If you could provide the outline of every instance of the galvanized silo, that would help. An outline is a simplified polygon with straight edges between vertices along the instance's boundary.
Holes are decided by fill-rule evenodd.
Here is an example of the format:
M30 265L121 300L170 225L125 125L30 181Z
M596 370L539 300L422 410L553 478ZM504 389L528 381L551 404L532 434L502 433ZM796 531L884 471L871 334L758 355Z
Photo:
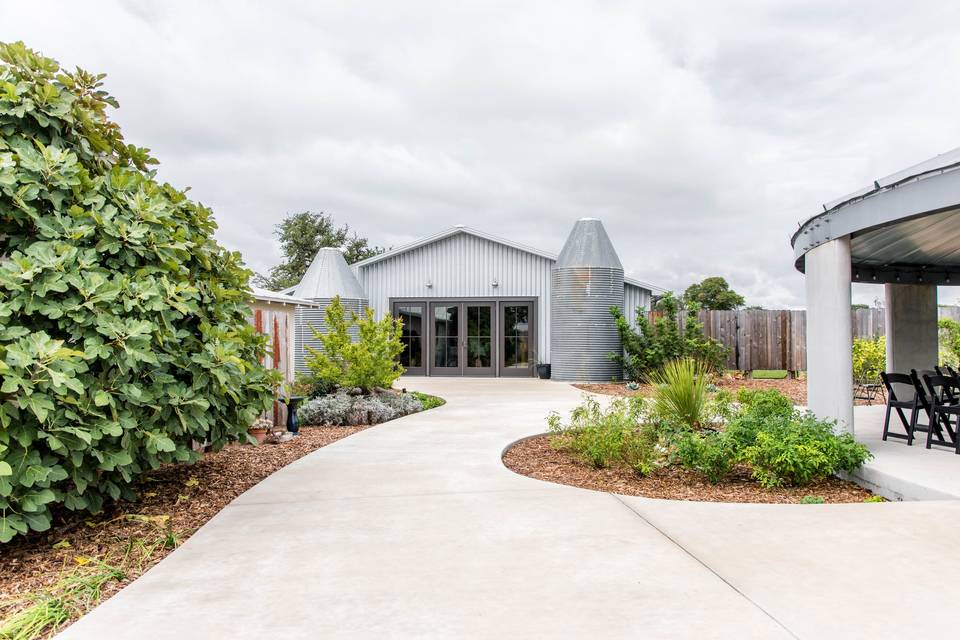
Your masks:
M575 225L551 271L552 298L551 307L551 374L554 379L568 381L589 381L602 382L621 378L621 367L608 357L611 352L619 353L622 348L614 320L609 310L613 305L623 310L624 300L624 269L600 220L593 218L581 218Z
M322 333L326 331L325 316L327 306L338 295L348 317L353 312L360 314L366 309L368 301L365 292L339 250L335 248L322 248L318 252L301 281L293 291L294 296L311 300L320 304L317 308L301 307L297 309L294 360L297 373L308 371L305 361L308 354L306 347L321 348L320 342L311 329L311 325Z

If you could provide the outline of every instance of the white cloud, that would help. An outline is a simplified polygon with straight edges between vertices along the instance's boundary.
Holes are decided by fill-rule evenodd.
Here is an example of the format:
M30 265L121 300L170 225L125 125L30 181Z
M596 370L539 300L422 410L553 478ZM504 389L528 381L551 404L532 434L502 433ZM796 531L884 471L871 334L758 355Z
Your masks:
M958 8L933 2L896 3L796 2L677 3L652 2L288 3L104 2L99 4L0 1L0 40L22 40L65 64L108 73L107 87L122 103L116 115L129 141L152 148L162 162L160 174L215 210L223 243L242 252L253 269L264 270L279 257L270 230L286 213L307 209L327 211L380 245L396 245L460 222L557 252L575 218L586 215L603 217L630 275L676 289L707 275L723 275L754 304L803 305L803 279L794 270L789 238L797 222L817 212L821 204L876 178L958 145ZM876 288L855 287L857 301L872 302Z

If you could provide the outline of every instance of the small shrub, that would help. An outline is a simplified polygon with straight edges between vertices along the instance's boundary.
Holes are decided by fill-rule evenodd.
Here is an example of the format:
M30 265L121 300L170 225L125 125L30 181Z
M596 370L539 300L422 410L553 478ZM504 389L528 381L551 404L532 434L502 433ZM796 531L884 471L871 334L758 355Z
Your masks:
M878 495L874 495L869 497L864 500L865 503L877 503L888 502L883 496Z
M815 480L839 471L851 473L872 457L867 448L856 442L848 432L838 436L833 433L833 423L819 420L812 413L797 414L788 419L774 418L762 425L755 435L753 444L742 449L741 458L752 467L754 478L765 488L785 486L804 486Z
M643 477L648 475L656 469L659 452L657 448L659 439L656 428L651 424L645 424L638 429L625 434L621 450L621 461Z
M737 398L743 409L755 416L761 418L776 416L788 417L795 411L792 401L785 395L774 389L744 389L738 391Z
M399 409L394 407L390 401L378 396L355 397L349 416L349 424L358 425L373 425L388 421L400 415Z
M822 496L807 495L802 498L799 502L801 504L825 504L825 500Z
M551 434L551 446L574 453L586 463L596 468L606 468L621 463L624 443L636 428L635 405L620 399L614 400L605 411L594 398L586 397L582 403L570 412L570 423L564 424L559 414L553 412L548 418L548 427Z
M297 415L300 422L305 425L347 425L354 398L342 392L323 396L307 401L299 407Z
M677 443L675 452L676 460L685 467L702 475L713 484L717 484L727 476L737 457L736 447L723 433L715 432L698 433L693 432L685 434Z
M354 313L348 318L338 295L327 307L325 314L326 334L311 327L315 336L321 343L322 349L307 348L306 363L316 384L325 385L327 390L334 387L357 388L368 391L378 388L390 388L404 370L396 358L403 349L401 341L402 322L387 315L379 321L374 319L374 311L368 307L363 318ZM356 325L358 337L355 342L351 339L350 330L352 325Z
M939 333L939 348L943 364L954 366L960 361L960 323L950 318L943 318L938 321Z
M853 369L854 380L868 382L879 382L879 374L886 369L885 337L881 336L874 339L864 338L854 339L852 347Z
M688 357L667 362L661 370L651 375L651 380L656 386L654 398L654 413L664 420L674 421L691 428L698 428L704 423L707 412L707 400L708 370L702 363Z

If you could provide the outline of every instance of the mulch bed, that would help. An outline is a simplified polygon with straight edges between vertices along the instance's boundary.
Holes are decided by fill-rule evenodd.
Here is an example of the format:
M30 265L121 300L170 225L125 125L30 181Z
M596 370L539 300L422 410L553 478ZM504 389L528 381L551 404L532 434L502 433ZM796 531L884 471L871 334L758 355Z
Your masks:
M231 445L216 453L208 453L194 465L168 465L145 475L138 488L139 502L115 502L101 514L80 516L68 511L58 514L59 522L49 531L16 539L0 548L0 620L20 606L11 603L21 595L36 592L57 582L63 569L73 569L88 558L101 559L112 564L118 552L129 542L155 540L165 532L173 533L180 544L236 497L279 469L317 449L367 428L363 426L302 427L299 437L283 444L254 446ZM103 602L162 559L173 549L159 548L143 562L125 567L125 580L108 583L104 588ZM151 516L167 516L161 530Z
M595 469L566 452L555 450L549 444L549 436L541 435L518 443L510 448L503 457L504 464L514 472L541 480L589 489L626 495L685 501L754 503L798 503L806 496L818 496L828 503L862 503L873 494L854 483L830 477L801 488L788 487L769 490L761 487L749 475L749 469L739 466L726 481L714 486L695 473L678 466L663 467L646 477L642 477L629 468Z

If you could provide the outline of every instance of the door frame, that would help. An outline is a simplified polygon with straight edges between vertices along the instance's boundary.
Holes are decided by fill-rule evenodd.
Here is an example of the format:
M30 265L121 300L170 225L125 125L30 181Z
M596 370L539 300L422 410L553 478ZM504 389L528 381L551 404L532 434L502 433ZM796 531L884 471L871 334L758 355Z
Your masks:
M429 304L423 300L407 300L403 301L392 302L390 306L391 311L391 315L394 319L399 317L397 311L398 307L409 306L418 306L422 309L420 343L420 356L421 366L406 368L405 374L414 375L427 375L427 351L429 311Z
M463 332L464 322L463 303L455 300L438 299L428 300L429 336L429 355L430 359L426 360L428 375L449 376L464 376L463 351L464 337ZM434 333L435 321L435 308L457 307L456 335L457 345L456 343L457 367L439 367L434 364L434 348L436 341L436 337Z
M539 298L535 296L435 296L431 297L421 296L400 296L389 298L389 307L396 318L394 311L398 305L423 304L425 319L424 334L422 340L424 371L411 372L411 375L442 376L462 376L467 375L461 363L459 374L446 371L436 371L433 365L433 317L431 308L434 303L456 303L460 304L479 303L492 303L494 307L496 329L493 347L494 351L493 372L484 374L470 372L469 377L500 376L534 377L536 373L536 362L539 356L538 342ZM504 304L529 303L531 307L531 365L529 373L523 369L513 369L507 374L502 364L502 357L504 337L502 318ZM464 331L460 333L465 340Z
M498 342L499 331L498 324L499 307L497 301L473 300L465 300L461 302L462 316L462 336L463 340L461 351L462 360L461 375L475 377L488 377L497 375L499 347ZM490 308L490 367L471 367L468 360L469 340L468 326L469 318L467 311L469 306Z
M531 377L535 376L538 356L537 348L538 338L536 329L538 323L536 302L531 300L505 300L503 304L498 304L498 324L503 327L498 334L499 356L498 362L499 376L504 377ZM529 330L528 347L530 364L527 369L517 368L507 368L505 362L505 331L506 327L504 306L519 306L528 304L529 312Z

